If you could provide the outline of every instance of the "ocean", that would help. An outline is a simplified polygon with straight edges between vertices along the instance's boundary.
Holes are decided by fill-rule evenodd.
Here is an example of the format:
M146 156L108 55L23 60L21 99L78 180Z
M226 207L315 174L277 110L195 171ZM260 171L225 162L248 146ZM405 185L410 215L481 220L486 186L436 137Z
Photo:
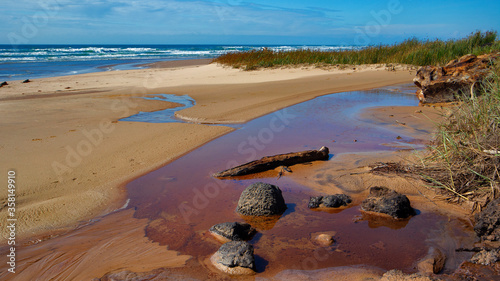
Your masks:
M276 50L287 51L301 49L317 49L325 51L349 49L356 48L352 46L327 46L253 45L137 45L24 45L18 46L0 45L0 82L5 81L32 79L105 71L122 70L141 68L143 64L160 61L214 58L228 52L237 52L265 48Z

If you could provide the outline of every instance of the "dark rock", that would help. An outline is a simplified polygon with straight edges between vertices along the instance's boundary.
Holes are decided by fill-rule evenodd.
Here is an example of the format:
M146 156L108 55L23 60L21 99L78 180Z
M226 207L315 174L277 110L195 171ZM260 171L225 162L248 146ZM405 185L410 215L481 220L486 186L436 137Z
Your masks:
M352 202L352 198L347 195L343 194L334 194L336 195L321 196L315 197L311 197L308 206L310 208L317 208L321 207L332 208L338 208L344 206L346 206Z
M310 197L310 200L308 204L308 208L319 208L319 207L322 203L323 196L318 196L316 197Z
M479 56L471 55L466 55L457 60L451 61L443 67L435 66L425 66L420 68L417 72L416 76L413 80L419 89L416 94L422 103L435 103L455 101L457 93L461 91L475 95L479 94L483 83L490 73L493 63L500 55L499 53L494 53Z
M22 82L23 83L27 83L32 82L28 79L27 79Z
M246 242L236 241L232 241L222 245L219 249L211 258L211 262L220 270L228 274L235 275L247 275L255 273L255 266L254 249L252 245Z
M475 223L474 230L478 236L484 240L495 241L500 241L500 198L499 198L489 203L481 212L475 215Z
M241 194L236 211L237 213L248 216L270 216L283 214L287 208L281 191L279 187L269 184L258 182L260 183L255 183L247 187Z
M8 84L8 83L4 81L4 83L3 81L0 85L0 87L7 86Z
M226 222L228 223L223 223L212 226L209 231L213 234L218 238L222 238L232 241L246 241L251 239L255 234L257 230L250 225L246 223L232 222Z
M398 193L385 187L372 187L370 190L370 194L368 198L363 201L361 205L361 209L365 211L380 213L386 214L394 218L401 219L407 218L411 216L415 215L415 210L411 207L409 199L404 195Z

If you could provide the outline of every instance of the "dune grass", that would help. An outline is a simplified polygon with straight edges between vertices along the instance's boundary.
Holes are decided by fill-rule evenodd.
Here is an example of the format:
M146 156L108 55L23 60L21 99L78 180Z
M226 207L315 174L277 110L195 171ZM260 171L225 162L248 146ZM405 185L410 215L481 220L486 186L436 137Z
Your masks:
M445 41L437 40L421 40L414 38L408 39L398 44L390 45L369 46L359 50L325 51L307 49L291 51L273 51L268 49L254 50L245 52L229 53L219 56L214 62L233 67L248 70L253 70L261 68L266 68L299 65L332 65L389 64L394 63L420 66L429 65L444 64L452 60L467 54L473 54L477 55L496 51L500 51L500 42L497 38L497 31L480 32L478 31L462 39Z
M476 200L485 196L494 197L500 190L500 99L500 68L498 64L484 83L481 95L474 97L464 93L460 105L455 107L450 117L438 126L438 131L436 139L430 147L430 153L417 168L420 174L433 186L447 191L455 199Z

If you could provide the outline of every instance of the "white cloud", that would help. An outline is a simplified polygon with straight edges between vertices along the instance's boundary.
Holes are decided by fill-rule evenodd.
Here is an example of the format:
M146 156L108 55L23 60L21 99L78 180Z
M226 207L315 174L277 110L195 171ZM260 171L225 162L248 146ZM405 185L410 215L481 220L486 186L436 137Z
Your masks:
M335 28L342 20L338 11L312 7L304 8L288 8L283 6L254 4L235 0L219 1L188 0L188 1L173 0L164 1L160 0L142 1L112 0L81 0L77 2L69 0L19 0L14 3L9 1L4 10L6 14L0 23L5 22L9 17L9 25L15 28L23 25L23 19L30 19L36 14L44 11L48 6L52 14L44 28L44 34L65 30L74 34L90 32L105 34L158 34L167 35L190 34L221 35L271 35L289 36L296 35L301 36L321 33L328 28Z

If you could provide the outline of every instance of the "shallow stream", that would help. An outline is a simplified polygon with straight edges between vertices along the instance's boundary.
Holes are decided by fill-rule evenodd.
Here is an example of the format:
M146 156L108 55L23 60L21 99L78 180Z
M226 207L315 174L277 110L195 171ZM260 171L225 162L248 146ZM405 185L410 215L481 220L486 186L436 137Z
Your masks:
M361 119L358 114L364 109L377 106L413 106L419 104L410 86L397 86L368 91L347 92L324 96L277 111L244 124L235 124L236 130L212 141L159 169L134 180L126 185L129 200L126 209L118 212L134 212L134 217L148 221L143 233L149 240L185 255L193 256L184 267L144 273L145 281L163 274L192 278L220 280L228 277L210 268L208 258L219 249L220 243L208 233L210 227L219 223L238 221L251 223L260 232L249 242L254 246L257 266L257 278L271 277L285 270L320 270L347 266L353 269L361 265L382 271L396 269L409 273L416 272L416 261L424 257L433 242L454 250L474 238L468 222L450 218L444 215L417 210L418 214L410 219L401 221L367 218L361 213L358 203L341 210L327 212L307 209L309 197L320 195L312 182L307 186L297 183L290 173L278 178L276 170L236 179L219 180L212 177L213 173L265 156L328 147L332 158L345 153L357 153L422 148L422 141L400 134L387 125ZM121 253L123 261L117 256L110 257L118 265L131 264L128 268L135 268L127 254L139 260L142 256L133 256L138 247L145 247L123 231L122 239L109 228L125 227L126 222L112 221L117 212L56 238L27 247L20 252L19 269L26 268L23 276L52 276L55 271L59 279L69 279L83 270L90 275L100 270L98 266L94 269L87 267L107 252L114 253L109 247ZM239 216L235 211L240 194L250 184L260 181L280 186L288 209L281 217L268 220L258 220ZM180 122L175 117L175 111L193 105L194 101L187 96L179 97L165 95L159 98L176 98L182 107L160 113L145 113L125 119L127 121L150 122ZM316 233L330 233L336 242L330 246L320 246L311 239ZM452 270L459 261L450 256L445 270ZM289 167L294 171L311 169L306 165ZM155 261L162 260L162 256L155 257ZM139 236L143 239L141 226ZM129 223L135 226L140 221ZM111 261L109 267L115 268Z
M225 222L247 221L258 229L259 233L250 242L255 248L258 272L262 276L271 276L285 269L298 269L307 270L350 265L369 265L388 270L396 268L408 272L415 272L415 262L426 255L429 247L427 240L432 239L432 235L446 231L461 233L469 226L459 221L448 223L448 218L438 214L421 212L411 219L399 222L389 220L375 221L364 218L357 206L334 212L313 211L307 208L309 198L319 193L294 181L286 176L277 179L277 172L273 171L237 179L225 180L214 179L210 174L265 156L319 148L324 145L330 148L331 157L341 153L353 153L420 148L419 141L396 133L388 127L361 120L357 117L361 110L376 106L410 106L419 105L409 86L400 86L368 91L349 92L323 96L261 117L242 125L240 129L219 138L197 149L162 168L135 180L127 185L130 200L128 208L135 208L135 217L152 220L146 230L146 235L152 240L184 254L188 254L197 258L197 262L190 261L193 269L203 264L221 245L206 232L212 225ZM260 181L280 186L288 208L279 219L268 221L258 221L241 217L235 213L236 204L242 191L250 184ZM311 241L312 235L321 232L333 233L336 241L331 247L320 247Z

